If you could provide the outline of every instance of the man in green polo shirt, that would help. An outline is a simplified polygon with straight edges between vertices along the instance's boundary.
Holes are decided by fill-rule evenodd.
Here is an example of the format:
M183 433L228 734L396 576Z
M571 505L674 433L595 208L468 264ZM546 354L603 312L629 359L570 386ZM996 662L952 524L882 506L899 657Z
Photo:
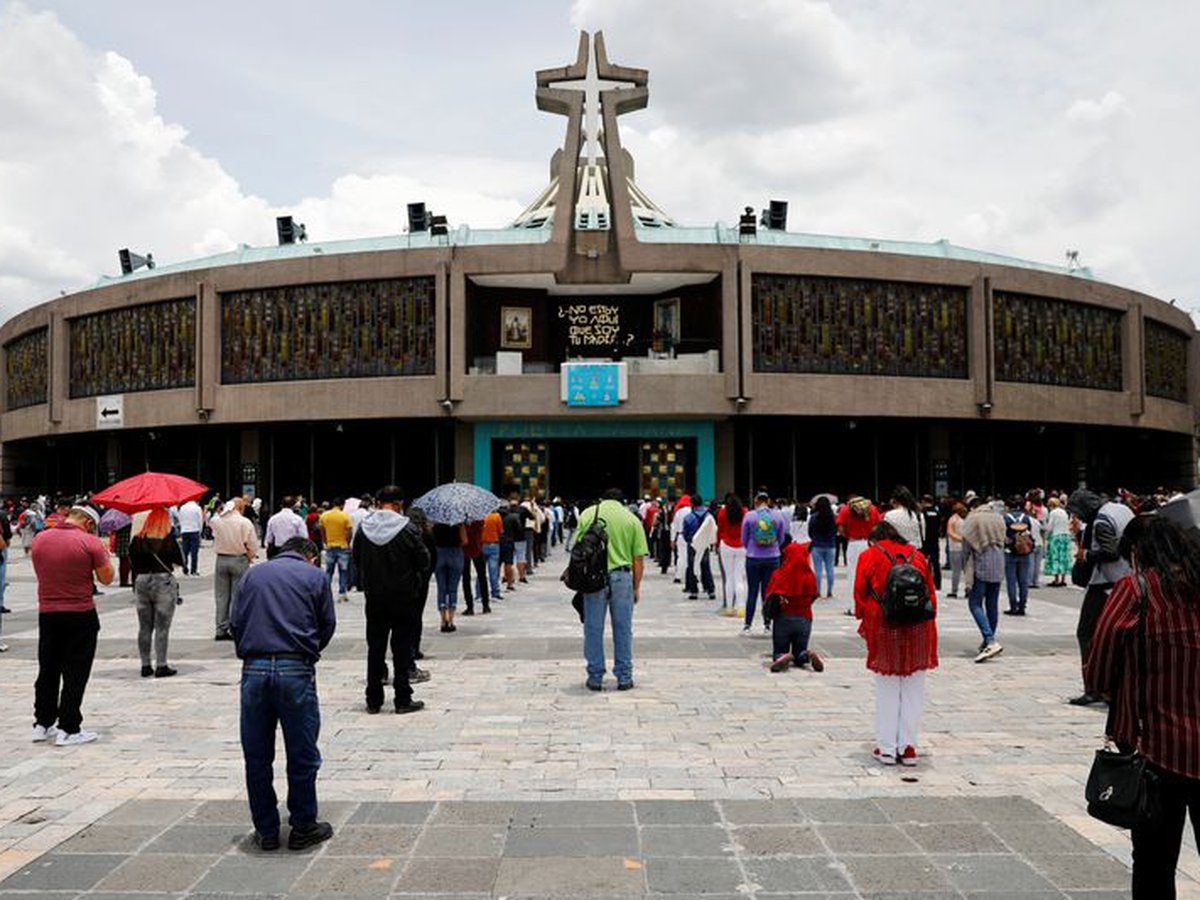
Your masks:
M641 522L625 507L623 493L618 489L609 489L600 503L588 507L579 515L578 534L583 535L598 515L606 528L609 578L609 586L596 592L584 594L584 653L586 662L588 690L601 691L606 667L604 643L604 621L606 612L611 616L614 653L613 673L617 679L619 691L634 688L633 672L632 631L633 609L638 600L644 558L648 552L646 536Z

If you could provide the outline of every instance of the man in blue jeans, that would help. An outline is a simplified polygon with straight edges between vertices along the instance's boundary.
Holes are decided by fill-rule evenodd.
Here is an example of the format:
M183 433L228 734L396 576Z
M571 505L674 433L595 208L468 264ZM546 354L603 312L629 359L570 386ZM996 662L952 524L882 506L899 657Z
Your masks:
M242 659L240 731L249 801L257 845L266 852L280 848L280 819L273 779L276 725L282 726L287 757L289 849L300 850L331 838L333 826L319 820L315 781L322 760L317 746L320 724L320 711L315 679L315 664L335 632L336 620L330 583L315 563L320 554L314 542L295 536L286 541L274 559L250 569L243 577L229 614L238 657Z
M584 535L598 515L602 521L607 535L607 548L609 585L601 590L583 595L583 609L584 651L587 675L586 685L589 690L602 691L605 671L604 624L606 612L611 617L613 645L613 673L616 677L618 690L625 691L634 688L633 671L632 626L634 607L638 601L644 562L648 549L645 531L640 520L625 507L623 493L615 488L606 492L602 501L586 509L579 515L578 534Z

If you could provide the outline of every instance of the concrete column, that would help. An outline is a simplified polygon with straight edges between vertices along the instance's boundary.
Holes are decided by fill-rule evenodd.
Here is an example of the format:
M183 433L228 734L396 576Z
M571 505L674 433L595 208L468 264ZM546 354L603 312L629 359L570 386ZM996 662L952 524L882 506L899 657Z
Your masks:
M1128 399L1128 406L1131 416L1140 417L1145 411L1145 385L1143 312L1140 302L1129 302L1123 321L1121 334L1122 344L1123 389Z
M64 407L69 395L69 332L66 320L61 312L54 311L50 315L47 345L48 384L47 389L48 411L49 419L52 424L60 424L63 419Z

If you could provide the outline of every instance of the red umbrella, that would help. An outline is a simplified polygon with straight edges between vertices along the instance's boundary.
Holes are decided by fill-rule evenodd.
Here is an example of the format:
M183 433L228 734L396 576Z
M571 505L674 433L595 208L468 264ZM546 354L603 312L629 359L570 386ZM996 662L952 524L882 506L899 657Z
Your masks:
M188 478L172 474L147 471L118 482L92 496L91 500L100 505L130 513L171 506L198 499L210 490L207 486Z

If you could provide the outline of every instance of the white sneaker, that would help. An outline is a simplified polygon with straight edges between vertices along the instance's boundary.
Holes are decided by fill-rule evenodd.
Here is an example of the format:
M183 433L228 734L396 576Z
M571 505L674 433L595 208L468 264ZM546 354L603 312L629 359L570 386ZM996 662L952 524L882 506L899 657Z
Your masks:
M1002 645L997 642L993 641L981 650L974 660L977 663L982 663L1000 654L1003 649Z
M58 730L54 725L46 726L35 724L32 729L31 742L43 742L54 738L58 734Z
M82 730L78 732L69 734L60 730L55 741L56 746L70 746L92 742L98 739L98 733L86 731Z
M5 652L9 649L7 644L2 642L0 642L0 652Z

